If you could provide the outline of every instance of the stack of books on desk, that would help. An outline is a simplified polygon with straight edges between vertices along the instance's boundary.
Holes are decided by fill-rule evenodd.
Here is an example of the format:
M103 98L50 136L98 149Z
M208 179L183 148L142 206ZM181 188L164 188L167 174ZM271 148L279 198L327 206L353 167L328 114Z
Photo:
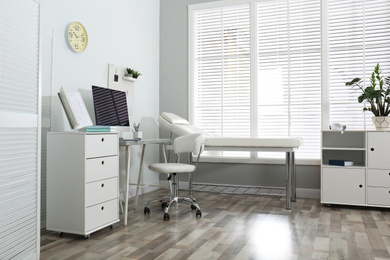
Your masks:
M116 132L116 128L111 126L88 126L85 128L86 132Z

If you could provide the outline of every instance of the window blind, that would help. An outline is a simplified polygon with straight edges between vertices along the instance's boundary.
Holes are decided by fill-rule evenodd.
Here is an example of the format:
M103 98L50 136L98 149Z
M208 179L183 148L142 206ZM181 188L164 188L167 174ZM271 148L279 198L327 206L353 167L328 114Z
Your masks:
M343 1L329 0L329 70L329 119L330 123L338 122L347 125L347 129L374 129L371 119L372 113L368 112L362 113L363 105L357 102L357 98L361 93L345 86L345 83L356 77L364 79L365 86L370 83L369 78L376 64L380 63L385 76L390 76L390 1L386 0L349 0Z
M40 111L39 92L39 3L32 0L1 0L0 6L0 131L0 259L39 259L39 192L40 188L39 173L40 148L39 115Z
M380 63L384 76L390 75L390 2L386 0L322 0L247 0L251 8L255 6L256 10L250 10L240 13L250 16L249 20L241 16L229 22L236 22L237 32L244 28L238 26L249 22L248 30L249 36L242 38L235 37L235 43L227 41L224 16L224 10L239 10L239 6L226 6L240 1L231 1L215 2L196 7L196 20L190 15L190 25L193 29L190 33L190 58L190 96L190 118L195 124L217 136L256 136L260 137L289 135L304 137L304 144L296 153L297 158L319 159L321 129L328 129L328 123L339 123L346 124L348 129L373 129L371 114L362 112L363 105L356 101L360 93L345 86L345 82L357 77L363 78L368 85L369 78L376 64ZM228 89L231 94L234 88L227 87L234 75L236 80L235 100L240 100L239 105L224 99ZM242 54L235 64L227 53L233 53L231 46L240 46L236 52ZM234 121L227 116L229 111L240 111ZM260 156L271 157L278 154L267 153ZM228 65L232 65L237 70L227 70ZM248 39L245 46L238 45ZM231 119L230 129L227 119ZM228 45L229 52L224 52Z
M257 122L258 136L264 137L277 136L299 136L304 138L304 145L300 147L296 154L297 158L319 158L321 119L321 25L320 0L279 0L277 1L259 1L257 5L257 42L258 82L257 91L258 95L257 104L258 121ZM281 156L277 153L262 153L262 156L272 157Z
M245 136L250 137L250 27L249 4L230 6L201 11L195 14L195 22L196 26L194 38L194 61L193 116L194 124L212 135L220 137ZM224 154L236 155L241 153L224 152ZM215 155L221 152L214 152Z

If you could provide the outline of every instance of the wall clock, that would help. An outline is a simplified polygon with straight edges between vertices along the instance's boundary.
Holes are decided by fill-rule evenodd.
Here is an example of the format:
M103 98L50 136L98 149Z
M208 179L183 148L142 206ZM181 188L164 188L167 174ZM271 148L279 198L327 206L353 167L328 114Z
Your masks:
M84 26L79 22L72 22L67 25L65 32L66 43L71 50L78 53L83 52L86 48L88 44L88 37L87 32Z

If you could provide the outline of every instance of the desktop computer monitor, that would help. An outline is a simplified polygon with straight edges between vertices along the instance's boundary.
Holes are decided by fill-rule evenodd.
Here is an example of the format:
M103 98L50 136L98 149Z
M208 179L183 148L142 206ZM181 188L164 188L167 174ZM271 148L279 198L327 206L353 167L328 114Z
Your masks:
M130 132L130 122L128 113L128 109L126 92L121 91L97 86L92 86L92 92L95 115L96 125L107 126L114 126L119 133L120 137L123 137L123 132Z

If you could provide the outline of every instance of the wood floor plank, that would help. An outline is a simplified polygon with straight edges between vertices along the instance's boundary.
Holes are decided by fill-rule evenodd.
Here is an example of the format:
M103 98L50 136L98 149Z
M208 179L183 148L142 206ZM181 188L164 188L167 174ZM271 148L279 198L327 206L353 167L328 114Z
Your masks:
M390 210L382 208L371 208L336 205L322 205L318 199L297 199L292 206L292 210L285 210L285 197L274 195L245 194L227 194L204 191L193 192L202 210L202 218L196 218L195 213L188 205L173 205L170 210L170 221L164 221L162 207L158 203L150 206L150 215L144 215L143 206L148 200L165 196L168 191L164 188L139 196L139 210L133 210L134 199L130 199L128 225L124 226L122 222L114 224L113 229L105 228L94 233L87 239L80 235L66 234L60 236L55 232L41 230L41 259L65 260L76 259L110 260L131 259L154 260L215 259L258 260L282 259L291 260L333 259L370 260L390 259Z

